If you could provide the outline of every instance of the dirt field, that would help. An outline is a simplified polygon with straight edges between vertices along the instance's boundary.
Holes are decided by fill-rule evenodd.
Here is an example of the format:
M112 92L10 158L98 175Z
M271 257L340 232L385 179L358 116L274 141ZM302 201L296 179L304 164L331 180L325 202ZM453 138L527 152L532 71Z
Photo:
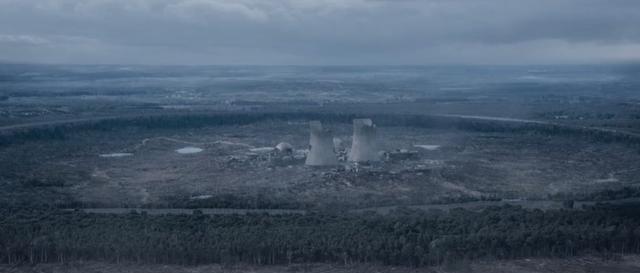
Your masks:
M308 140L308 124L303 121L272 121L246 125L209 127L197 129L171 130L128 128L102 132L91 131L68 135L65 139L46 142L32 142L4 147L0 157L5 177L11 180L47 185L52 183L75 200L116 206L123 205L164 204L168 198L204 199L225 194L249 198L267 194L270 198L317 204L341 204L356 207L421 204L453 198L481 197L520 198L545 198L551 194L575 192L579 193L637 185L640 171L634 164L640 157L636 150L619 143L600 143L583 139L524 133L496 133L404 127L383 127L379 129L380 150L391 152L402 149L418 152L410 158L389 160L378 165L355 172L338 168L310 168L304 165L304 153ZM350 146L351 124L335 123L326 125L333 129L342 153ZM267 150L280 142L290 142L298 151L290 155ZM200 148L200 152L185 155L175 151L187 147ZM426 144L429 149L419 147Z

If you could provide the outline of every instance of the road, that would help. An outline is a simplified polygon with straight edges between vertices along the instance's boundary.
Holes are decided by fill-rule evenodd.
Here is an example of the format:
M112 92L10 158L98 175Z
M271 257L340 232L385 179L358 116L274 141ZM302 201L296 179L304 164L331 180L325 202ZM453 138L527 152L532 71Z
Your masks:
M109 120L123 118L134 117L136 116L105 116L103 117L77 118L73 119L68 119L48 121L34 122L25 123L2 126L0 126L0 132L7 132L19 130L30 129L45 127L57 126L66 125L70 125L84 123L89 123L101 121L105 120Z
M107 214L126 214L134 211L138 213L146 213L150 215L162 215L166 214L177 215L193 214L196 210L208 215L245 214L251 213L254 214L268 214L272 215L295 214L305 214L306 210L282 209L239 209L217 208L182 209L153 209L131 208L91 208L87 209L80 209L86 213ZM67 209L67 211L72 211L75 209Z
M565 124L546 121L534 120L511 118L504 117L482 116L468 115L446 114L435 114L434 116L453 118L467 119L472 120L491 121L506 122L517 123L530 124L547 125L575 129L588 130L607 133L623 135L631 136L636 138L640 138L640 134L626 131L607 128L598 127L576 126Z
M597 127L573 126L565 124L536 120L522 119L503 117L467 115L447 114L434 114L431 116L450 118L454 118L474 120L504 122L530 124L549 125L575 129L590 130L601 132L626 135L634 137L640 138L640 134L619 130ZM121 115L97 117L68 119L50 121L32 122L20 124L16 124L4 126L0 126L0 133L4 133L16 130L30 129L42 127L46 127L62 125L71 125L75 124L96 122L106 120L141 117L160 116L169 114L171 113L159 113L161 114L143 115Z

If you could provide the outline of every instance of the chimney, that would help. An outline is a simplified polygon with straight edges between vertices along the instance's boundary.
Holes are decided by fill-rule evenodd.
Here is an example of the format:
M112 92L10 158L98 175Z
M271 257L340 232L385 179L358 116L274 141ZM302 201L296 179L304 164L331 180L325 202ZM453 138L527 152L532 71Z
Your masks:
M332 133L328 130L323 128L320 121L311 121L310 124L310 142L309 140L310 147L305 164L312 166L324 166L339 165L335 154Z
M349 161L356 162L371 162L380 160L378 153L377 142L377 130L371 119L353 119L353 128L354 130L351 150L348 156Z

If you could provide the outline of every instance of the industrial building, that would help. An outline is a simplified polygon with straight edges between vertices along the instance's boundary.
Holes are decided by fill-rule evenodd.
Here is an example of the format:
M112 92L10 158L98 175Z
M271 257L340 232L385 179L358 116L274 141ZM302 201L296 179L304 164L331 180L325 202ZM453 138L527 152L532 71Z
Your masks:
M332 133L330 130L324 129L320 121L310 121L310 139L309 143L310 147L305 163L306 165L315 166L327 166L338 165L338 161L335 153Z
M377 130L371 119L353 119L353 136L351 149L348 156L348 160L352 162L359 162L359 163L380 161L380 157L378 151L377 134Z

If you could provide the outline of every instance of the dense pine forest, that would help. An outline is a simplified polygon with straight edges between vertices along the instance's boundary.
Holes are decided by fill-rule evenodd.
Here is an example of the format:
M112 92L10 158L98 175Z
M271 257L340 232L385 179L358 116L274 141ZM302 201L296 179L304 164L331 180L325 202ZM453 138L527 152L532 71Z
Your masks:
M0 263L30 263L63 262L78 260L124 261L148 263L196 264L217 263L283 264L311 262L356 263L368 262L392 265L419 266L440 264L462 259L482 259L529 257L564 257L582 254L640 253L640 205L620 206L596 206L581 210L528 210L512 206L494 207L478 212L457 209L447 213L417 211L400 208L390 215L343 213L308 213L304 215L266 215L259 214L237 215L152 215L133 213L122 215L89 214L79 211L2 209L0 220Z

